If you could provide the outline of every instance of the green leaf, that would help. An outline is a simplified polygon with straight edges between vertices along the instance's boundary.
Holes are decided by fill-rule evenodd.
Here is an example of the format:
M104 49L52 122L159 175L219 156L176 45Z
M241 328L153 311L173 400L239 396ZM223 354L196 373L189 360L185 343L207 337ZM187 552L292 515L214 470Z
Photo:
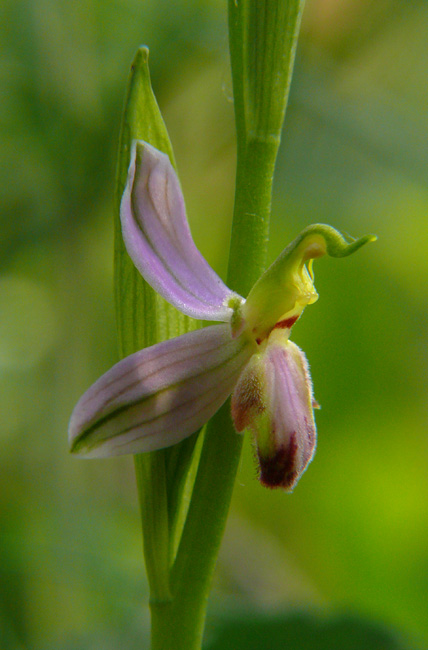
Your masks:
M126 356L138 350L197 328L200 324L179 312L156 293L143 279L135 268L126 251L122 237L120 219L120 203L126 183L132 142L137 139L145 141L167 154L174 165L172 148L165 125L151 87L147 48L140 47L132 64L128 85L121 131L116 182L115 211L115 292L120 354ZM190 491L191 483L185 481L193 460L193 451L197 436L195 435L170 449L135 456L135 462L142 520L145 558L153 600L169 599L169 571L183 523L183 510L186 499L182 498L186 486Z
M168 155L174 165L172 148L165 125L151 87L148 59L148 48L140 47L132 64L128 85L121 130L116 180L115 209L115 276L116 305L120 350L121 356L126 356L142 348L156 343L163 338L172 337L191 329L190 321L158 296L143 279L135 268L126 251L122 238L120 218L120 205L127 178L132 140L143 140L151 144Z

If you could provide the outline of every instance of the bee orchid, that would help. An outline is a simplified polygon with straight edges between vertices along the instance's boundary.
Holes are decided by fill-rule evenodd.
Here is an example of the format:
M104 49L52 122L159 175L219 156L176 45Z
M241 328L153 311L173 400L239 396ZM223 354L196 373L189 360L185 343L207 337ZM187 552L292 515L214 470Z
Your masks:
M152 451L176 444L196 431L208 421L232 394L231 411L236 432L250 430L254 436L262 484L291 491L313 456L316 444L316 432L313 411L315 405L308 365L304 354L289 338L291 329L307 305L317 301L312 272L312 260L327 254L336 258L349 255L375 237L367 236L357 240L346 238L329 226L317 224L304 229L256 283L245 300L226 286L196 248L189 229L180 184L168 157L145 142L136 141L133 145L127 182L121 205L122 232L127 251L139 272L152 287L178 310L194 318L217 323L144 349L125 358L110 369L78 401L71 418L69 432L71 451L87 457L103 457Z

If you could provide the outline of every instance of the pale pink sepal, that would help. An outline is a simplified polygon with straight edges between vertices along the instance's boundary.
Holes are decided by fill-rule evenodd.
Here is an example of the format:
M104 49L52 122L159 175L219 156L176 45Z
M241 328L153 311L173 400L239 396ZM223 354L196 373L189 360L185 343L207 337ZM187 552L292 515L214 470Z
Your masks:
M149 284L170 303L184 313L198 319L229 322L232 316L232 310L228 305L228 300L235 295L221 280L199 252L194 243L188 225L182 193L178 178L167 156L145 142L137 141L133 145L127 183L121 204L121 216L123 236L127 250L136 267Z
M232 340L229 325L219 324L185 334L179 337L142 350L122 360L104 375L84 394L76 406L70 421L69 439L72 452L89 457L104 457L145 452L173 445L196 431L211 418L229 396L239 375L252 353L252 346L243 336Z

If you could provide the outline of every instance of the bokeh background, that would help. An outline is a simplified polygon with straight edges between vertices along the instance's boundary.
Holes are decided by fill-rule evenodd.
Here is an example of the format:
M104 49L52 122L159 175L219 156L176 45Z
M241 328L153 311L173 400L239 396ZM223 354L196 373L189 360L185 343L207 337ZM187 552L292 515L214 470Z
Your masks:
M319 445L315 459L293 495L267 491L258 485L249 440L246 444L210 604L206 648L310 648L376 650L428 648L428 475L427 471L428 127L428 4L423 0L307 0L296 66L275 182L270 260L308 223L325 221L352 235L376 232L380 240L347 260L322 260L314 265L320 301L308 309L292 334L311 362L316 397L323 407L317 414ZM233 203L235 144L227 45L226 3L219 0L2 0L0 71L0 645L1 650L148 649L148 594L141 553L140 527L132 459L85 461L68 456L66 437L68 417L79 395L117 359L112 286L112 205L115 159L122 104L129 66L138 44L150 46L153 84L173 142L195 241L211 263L224 277Z

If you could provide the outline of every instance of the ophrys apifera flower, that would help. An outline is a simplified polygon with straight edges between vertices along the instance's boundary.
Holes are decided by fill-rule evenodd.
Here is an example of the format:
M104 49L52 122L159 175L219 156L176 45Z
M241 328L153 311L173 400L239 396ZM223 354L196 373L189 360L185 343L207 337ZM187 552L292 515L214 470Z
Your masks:
M254 285L246 300L225 285L196 248L188 226L182 193L177 176L167 156L144 142L136 141L133 146L127 184L121 204L122 231L127 250L137 269L153 288L180 311L194 318L218 323L141 350L120 361L97 381L80 399L71 417L69 433L71 450L87 457L103 457L152 451L175 444L195 432L211 418L231 394L232 416L237 432L251 430L254 435L263 483L271 487L293 488L313 456L316 440L311 379L305 355L289 338L292 327L306 306L318 299L313 283L312 260L327 254L334 257L346 257L374 237L367 236L357 240L346 238L329 226L317 224L308 227L289 245Z

